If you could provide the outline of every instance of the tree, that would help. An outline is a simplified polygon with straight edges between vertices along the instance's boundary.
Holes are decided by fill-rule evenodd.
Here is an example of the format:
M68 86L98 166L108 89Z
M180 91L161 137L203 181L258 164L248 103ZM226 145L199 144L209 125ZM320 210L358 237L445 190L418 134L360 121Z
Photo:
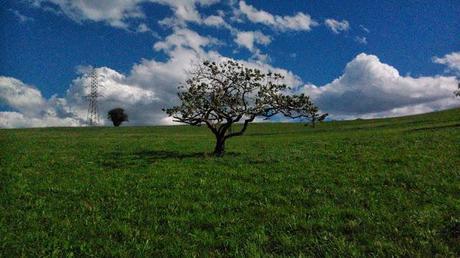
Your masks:
M310 122L313 128L315 128L316 124L316 122L321 122L325 120L325 119L328 115L328 113L321 114L319 113L319 109L316 107L315 107L310 110L309 115L308 113L304 116L308 119L310 119Z
M214 155L223 157L225 150L225 142L230 138L243 135L249 124L254 121L256 117L262 117L266 119L278 114L293 118L300 117L307 113L303 110L309 110L313 105L307 95L286 95L287 86L281 83L283 76L277 73L264 73L257 69L248 68L237 62L229 60L218 63L205 61L201 64L196 65L183 85L179 86L178 96L181 103L177 106L163 110L177 122L198 126L205 124L215 136L216 140ZM243 122L239 130L231 129L232 125L239 122Z
M114 108L108 112L108 119L112 121L114 126L117 127L121 125L123 121L128 121L128 116L122 108Z
M309 99L309 97L302 94L299 95L285 96L287 98L282 102L285 104L285 108L281 109L279 112L288 117L293 118L306 119L311 121L312 127L315 127L316 122L322 122L328 115L328 113L321 114L318 107L313 104Z

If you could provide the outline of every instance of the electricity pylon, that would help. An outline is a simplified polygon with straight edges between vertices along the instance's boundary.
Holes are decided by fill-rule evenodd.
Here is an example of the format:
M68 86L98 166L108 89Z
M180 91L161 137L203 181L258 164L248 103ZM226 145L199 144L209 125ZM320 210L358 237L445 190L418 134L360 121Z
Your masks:
M98 81L97 73L96 69L93 69L90 76L91 77L90 88L90 94L86 96L87 99L89 103L88 107L87 118L87 122L89 126L97 125L99 123L98 104L98 97L102 96L98 93L99 84Z

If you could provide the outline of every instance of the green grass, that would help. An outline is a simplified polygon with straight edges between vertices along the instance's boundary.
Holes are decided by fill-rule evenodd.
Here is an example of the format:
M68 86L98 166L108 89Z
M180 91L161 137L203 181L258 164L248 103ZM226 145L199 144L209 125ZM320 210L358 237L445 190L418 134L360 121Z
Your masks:
M230 139L227 143L227 155L223 158L215 158L207 154L213 150L214 139L205 127L176 126L172 127L64 128L0 130L0 257L29 256L244 256L393 256L460 256L460 108L442 112L400 118L323 123L315 129L298 124L252 124L245 136Z

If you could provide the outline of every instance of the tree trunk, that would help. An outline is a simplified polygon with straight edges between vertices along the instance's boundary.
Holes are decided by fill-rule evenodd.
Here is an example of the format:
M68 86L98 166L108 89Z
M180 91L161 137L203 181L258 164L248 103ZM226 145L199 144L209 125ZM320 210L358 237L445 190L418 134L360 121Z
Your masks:
M224 137L216 137L216 143L215 147L214 152L213 154L217 157L221 157L224 156L225 150L225 141Z

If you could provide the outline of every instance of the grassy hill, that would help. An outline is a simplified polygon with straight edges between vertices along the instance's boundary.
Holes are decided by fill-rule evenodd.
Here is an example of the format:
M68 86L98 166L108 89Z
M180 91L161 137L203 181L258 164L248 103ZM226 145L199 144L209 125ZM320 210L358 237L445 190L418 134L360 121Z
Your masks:
M315 129L298 124L252 124L245 136L230 139L227 145L227 155L223 158L215 158L206 154L213 150L214 139L205 127L198 128L185 126L160 127L86 128L61 128L0 130L0 257L53 255L58 256L110 255L119 256L279 256L339 256L400 255L407 256L460 256L460 109L399 118L322 123Z

